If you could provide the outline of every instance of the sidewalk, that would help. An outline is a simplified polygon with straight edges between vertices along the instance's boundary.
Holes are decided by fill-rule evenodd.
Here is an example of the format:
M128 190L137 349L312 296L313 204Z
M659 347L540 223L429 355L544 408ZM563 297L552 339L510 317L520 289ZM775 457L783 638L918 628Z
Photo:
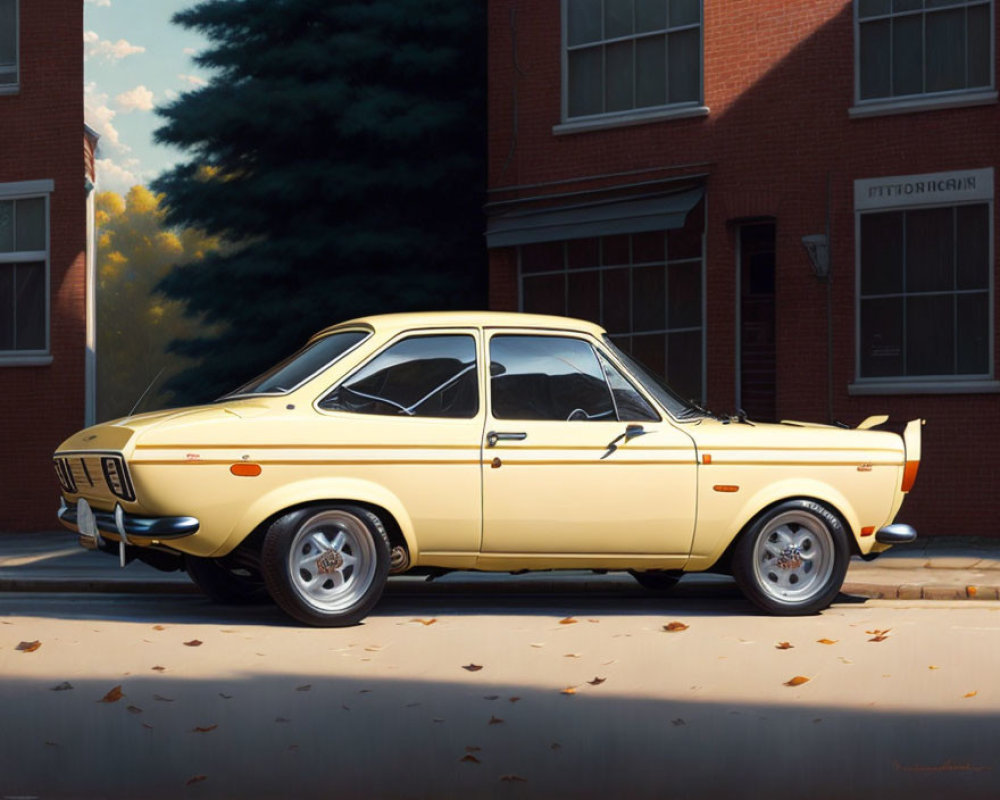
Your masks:
M871 563L853 557L844 584L843 593L870 598L948 600L1000 600L1000 540L977 537L943 537L920 540L912 545L898 546ZM122 570L113 556L80 548L73 533L57 532L0 534L0 592L82 592L190 594L198 591L183 572L164 573L135 561ZM515 593L560 588L568 591L636 589L633 579L622 573L596 575L588 572L566 573L546 572L517 575L455 572L433 581L434 591L459 591L492 586L495 590ZM423 578L393 578L390 587L423 584ZM684 582L720 580L718 576L691 575Z

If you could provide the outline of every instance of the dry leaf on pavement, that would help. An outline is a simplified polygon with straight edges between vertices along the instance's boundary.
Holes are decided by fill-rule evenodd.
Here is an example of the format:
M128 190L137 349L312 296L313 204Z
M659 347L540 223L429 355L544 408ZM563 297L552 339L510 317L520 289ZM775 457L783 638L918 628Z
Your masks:
M578 623L578 620L572 617L567 617L560 620L559 624L563 625L567 625L574 624Z
M300 692L306 692L310 691L312 687L310 684L305 684L307 685L303 685L296 688L295 691Z
M419 618L415 618L410 621L419 623L425 626L428 626L436 623L438 619L434 618L427 619Z
M501 718L499 718L492 714L488 724L491 725L501 724L505 721Z
M18 644L15 649L18 651L27 652L36 652L41 646L41 642L37 640L29 642L27 641L23 641Z
M462 667L462 668L468 671L473 672L479 671L483 669L483 665L478 665L474 663L471 663Z
M575 687L568 687L561 690L561 693L565 695L574 695L577 691Z
M526 779L518 775L514 774L508 774L500 777L500 781L507 782L526 782Z
M784 650L791 649L794 647L790 642L784 641L778 643L775 647L780 650Z
M185 783L189 786L207 780L207 775L195 775Z
M71 690L74 688L73 685L68 682L64 682L56 686L51 687L51 691L62 691Z
M799 686L806 683L810 680L808 677L802 676L795 676L789 680L784 683L784 685L792 687Z
M197 647L202 645L203 643L202 641L195 639L182 643L186 646L191 647Z
M152 671L163 672L167 669L166 668L162 666L156 665L158 666L153 666L151 669Z
M218 728L218 724L213 724L206 726L197 726L191 731L194 732L205 733L213 731Z
M973 690L973 691L966 693L963 697L965 698L969 698L974 697L978 694L978 690Z
M460 760L460 762L463 762L479 764L481 763L478 758L471 754L467 753Z
M593 680L587 682L589 685L596 686L603 684L607 679L595 676Z
M119 701L124 696L121 685L117 685L107 692L105 696L98 702L105 703L113 703Z
M134 714L139 714L143 713L143 709L139 707L130 704L127 708L127 712Z
M174 702L174 699L157 694L154 694L154 700L162 702Z
M665 632L680 632L688 629L690 627L685 624L678 621L674 621L662 626Z
M833 640L826 638L822 638L816 641L818 643L826 645L831 645L836 644L838 640Z
M160 624L158 624L153 626L153 630L161 631L166 630L164 626Z

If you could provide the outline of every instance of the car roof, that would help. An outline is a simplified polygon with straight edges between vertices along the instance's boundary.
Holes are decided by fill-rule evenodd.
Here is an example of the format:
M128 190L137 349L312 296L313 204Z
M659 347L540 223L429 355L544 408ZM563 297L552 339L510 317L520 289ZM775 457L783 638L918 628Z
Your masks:
M438 312L413 312L366 316L342 322L319 331L313 338L321 337L333 331L349 327L366 326L381 332L394 332L417 328L453 327L478 328L531 328L589 333L598 337L605 332L603 328L588 321L558 316L510 312L484 311L442 311Z

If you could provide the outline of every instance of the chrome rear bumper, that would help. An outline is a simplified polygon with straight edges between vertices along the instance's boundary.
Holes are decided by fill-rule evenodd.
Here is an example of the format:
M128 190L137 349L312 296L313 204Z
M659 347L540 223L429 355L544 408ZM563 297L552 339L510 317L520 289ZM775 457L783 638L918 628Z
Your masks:
M913 527L907 524L899 523L894 523L880 529L875 533L875 538L878 543L892 545L909 543L915 541L917 537L917 532Z

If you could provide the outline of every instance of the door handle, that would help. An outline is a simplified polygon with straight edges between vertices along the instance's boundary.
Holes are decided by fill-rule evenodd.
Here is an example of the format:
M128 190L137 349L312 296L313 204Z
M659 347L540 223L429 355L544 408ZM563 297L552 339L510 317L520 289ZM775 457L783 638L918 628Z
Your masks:
M527 438L526 432L500 432L490 431L486 436L487 447L495 447L499 441L521 441Z

